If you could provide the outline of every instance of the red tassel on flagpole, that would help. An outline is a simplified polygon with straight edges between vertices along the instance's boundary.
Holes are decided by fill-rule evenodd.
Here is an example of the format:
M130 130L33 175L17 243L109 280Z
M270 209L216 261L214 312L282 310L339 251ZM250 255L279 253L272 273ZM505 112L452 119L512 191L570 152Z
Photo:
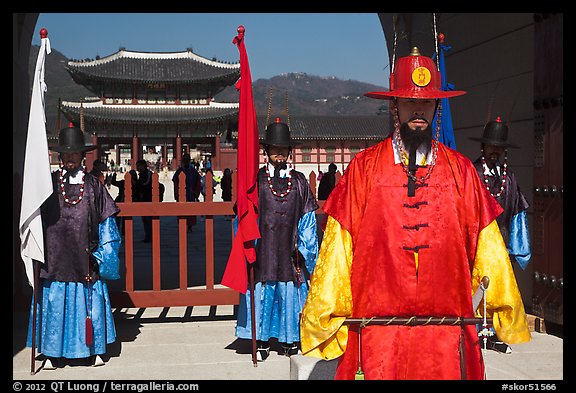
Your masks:
M91 346L93 343L93 336L92 321L90 317L86 317L86 344L87 346Z

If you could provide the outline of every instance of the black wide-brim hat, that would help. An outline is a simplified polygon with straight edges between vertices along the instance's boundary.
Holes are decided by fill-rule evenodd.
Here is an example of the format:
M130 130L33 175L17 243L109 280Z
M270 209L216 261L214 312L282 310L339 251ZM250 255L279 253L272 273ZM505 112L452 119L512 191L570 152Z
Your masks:
M70 125L69 127L61 129L59 133L57 145L49 146L50 150L55 151L60 153L77 152L87 152L95 149L98 147L95 145L85 143L85 133L80 129Z
M296 142L291 139L290 132L288 125L279 121L277 118L276 122L270 124L266 127L265 134L265 139L261 143L264 145L284 147L291 147L300 144L299 142Z
M495 121L489 121L486 125L482 137L470 137L469 139L496 146L506 148L518 148L518 146L511 144L507 142L508 134L508 126L504 123L499 118Z

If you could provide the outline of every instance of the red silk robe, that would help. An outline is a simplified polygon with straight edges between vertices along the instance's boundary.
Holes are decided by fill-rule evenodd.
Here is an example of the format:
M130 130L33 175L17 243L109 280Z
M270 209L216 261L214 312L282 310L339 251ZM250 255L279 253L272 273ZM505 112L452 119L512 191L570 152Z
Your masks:
M463 155L440 144L435 167L425 184L417 187L415 196L407 197L407 177L400 164L395 164L391 137L380 143L356 155L324 206L325 212L339 223L350 235L352 242L352 260L350 274L352 309L350 317L363 318L382 316L448 316L473 317L471 277L480 231L491 223L503 210L483 186L472 163ZM369 325L362 330L361 354L363 371L367 379L484 379L484 370L480 344L475 325L460 326L387 326ZM349 327L344 354L340 357L335 379L353 379L358 367L359 352L357 326ZM303 312L302 347L304 354L319 343L304 337L322 325L322 317L312 315L323 301L314 292L314 276L309 298ZM417 177L424 176L429 167L417 169ZM330 238L324 240L322 247L329 247ZM319 266L318 275L330 267Z

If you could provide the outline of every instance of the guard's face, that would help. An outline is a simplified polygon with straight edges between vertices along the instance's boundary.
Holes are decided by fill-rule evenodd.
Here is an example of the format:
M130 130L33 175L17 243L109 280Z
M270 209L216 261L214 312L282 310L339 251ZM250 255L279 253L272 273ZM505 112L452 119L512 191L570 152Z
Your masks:
M492 166L499 162L502 155L504 154L505 148L500 146L497 146L489 144L484 144L482 145L483 149L483 154L488 165Z
M270 146L268 146L266 150L270 161L272 164L281 163L285 163L287 160L289 156L290 152L290 147Z
M83 158L83 152L65 152L60 155L63 167L68 171L73 172L80 168Z
M426 129L431 125L436 109L436 99L423 99L401 98L397 98L397 107L400 124L406 123L408 128L413 131Z

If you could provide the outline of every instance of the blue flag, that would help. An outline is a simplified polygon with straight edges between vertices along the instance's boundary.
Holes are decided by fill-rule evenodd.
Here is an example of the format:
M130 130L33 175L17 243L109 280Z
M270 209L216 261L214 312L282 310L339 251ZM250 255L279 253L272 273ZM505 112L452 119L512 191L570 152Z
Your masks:
M439 141L456 151L456 146L453 129L450 109L449 100L448 98L441 99L442 111ZM445 91L454 90L454 85L447 82L446 71L444 57L444 53L450 50L451 46L441 43L439 45L439 56L438 61L441 77L441 89ZM432 123L435 127L437 120L437 115L435 116ZM435 54L433 58L437 55Z

